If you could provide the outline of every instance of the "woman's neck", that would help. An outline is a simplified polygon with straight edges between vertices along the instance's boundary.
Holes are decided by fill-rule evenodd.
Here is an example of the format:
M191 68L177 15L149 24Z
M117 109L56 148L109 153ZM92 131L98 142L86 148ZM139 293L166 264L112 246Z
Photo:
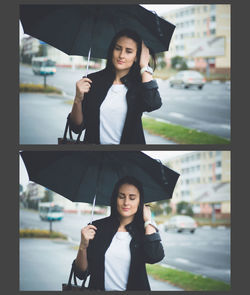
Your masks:
M132 218L121 218L120 221L120 225L118 229L118 231L127 231L126 229L126 225L130 224L133 220L133 216Z
M113 83L114 84L122 84L122 83L120 79L128 74L129 71L127 70L125 71L116 71L115 78L115 79Z

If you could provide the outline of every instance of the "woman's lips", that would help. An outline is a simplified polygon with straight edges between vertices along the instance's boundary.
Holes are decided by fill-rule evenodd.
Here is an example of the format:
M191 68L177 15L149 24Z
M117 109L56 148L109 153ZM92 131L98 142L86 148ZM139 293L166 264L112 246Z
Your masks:
M122 208L123 211L129 211L129 208Z
M123 64L125 62L121 61L118 60L117 63L119 64Z

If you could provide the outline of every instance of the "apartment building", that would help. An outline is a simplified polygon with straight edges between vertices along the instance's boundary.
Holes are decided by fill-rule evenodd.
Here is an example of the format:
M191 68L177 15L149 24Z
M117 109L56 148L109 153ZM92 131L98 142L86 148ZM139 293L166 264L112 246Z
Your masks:
M55 61L57 66L66 67L82 67L86 64L85 60L82 56L78 56L68 55L54 47L47 44L37 39L30 36L22 39L21 44L21 59L23 58L26 62L31 60L33 56L36 56L40 49L40 46L43 46L43 55ZM90 65L94 64L93 60L92 62L91 60Z
M161 16L176 25L176 28L172 38L169 50L166 54L167 61L173 57L178 55L186 58L189 67L204 70L209 66L210 70L216 72L229 72L231 65L230 61L231 34L231 6L227 4L199 4L195 5L190 5L186 7L171 11Z
M174 210L178 202L185 201L194 204L194 206L196 213L204 213L211 214L212 208L214 205L220 208L219 212L226 214L230 214L230 168L230 151L195 151L174 158L166 163L167 166L180 173L180 177L177 183L171 203Z

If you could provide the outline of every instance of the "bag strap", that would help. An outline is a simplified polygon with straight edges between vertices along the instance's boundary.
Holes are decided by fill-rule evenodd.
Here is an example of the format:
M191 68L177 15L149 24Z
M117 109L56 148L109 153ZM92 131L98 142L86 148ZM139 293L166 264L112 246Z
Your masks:
M73 275L74 284L77 285L77 281L76 276L74 270L74 268L75 262L73 261L70 274L68 282L68 286L71 286L72 284L72 277ZM85 278L83 280L81 287L81 289L84 289L85 287L85 283L87 279L87 276L85 276Z
M71 140L73 140L72 131L69 124L70 116L70 112L67 117L67 119L65 128L63 137L63 141L64 140L66 141L67 139L67 135L69 129L69 136ZM80 143L80 138L82 134L82 130L78 135L75 143L77 144Z

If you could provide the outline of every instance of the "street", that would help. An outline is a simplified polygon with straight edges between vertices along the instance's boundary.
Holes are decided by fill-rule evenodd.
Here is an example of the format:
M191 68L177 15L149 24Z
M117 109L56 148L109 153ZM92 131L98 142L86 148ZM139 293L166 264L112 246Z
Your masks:
M216 228L214 229L198 228L194 234L186 233L164 232L160 230L161 237L165 253L165 257L161 262L161 264L166 265L206 276L218 280L224 281L230 284L230 229L222 229ZM69 236L72 242L76 245L78 245L80 241L80 229L89 223L91 217L88 215L82 215L65 213L63 221L53 222L53 230L61 232ZM49 222L41 221L37 212L20 209L20 228L36 228L49 230ZM103 217L103 215L96 215L93 219L98 219Z
M224 83L207 83L203 89L199 90L195 88L186 89L176 88L171 88L167 81L157 80L163 103L161 108L153 112L144 114L151 117L182 126L206 132L226 138L230 139L230 87ZM68 99L73 99L75 90L75 84L84 74L85 70L75 70L58 68L56 75L47 77L47 84L61 89L64 94L64 99L51 95L44 96L41 100L38 95L20 93L20 144L35 144L39 143L50 144L54 144L56 135L61 136L64 129L66 117L71 109L71 105L66 103ZM20 65L20 83L28 83L43 84L43 77L34 75L30 67Z

